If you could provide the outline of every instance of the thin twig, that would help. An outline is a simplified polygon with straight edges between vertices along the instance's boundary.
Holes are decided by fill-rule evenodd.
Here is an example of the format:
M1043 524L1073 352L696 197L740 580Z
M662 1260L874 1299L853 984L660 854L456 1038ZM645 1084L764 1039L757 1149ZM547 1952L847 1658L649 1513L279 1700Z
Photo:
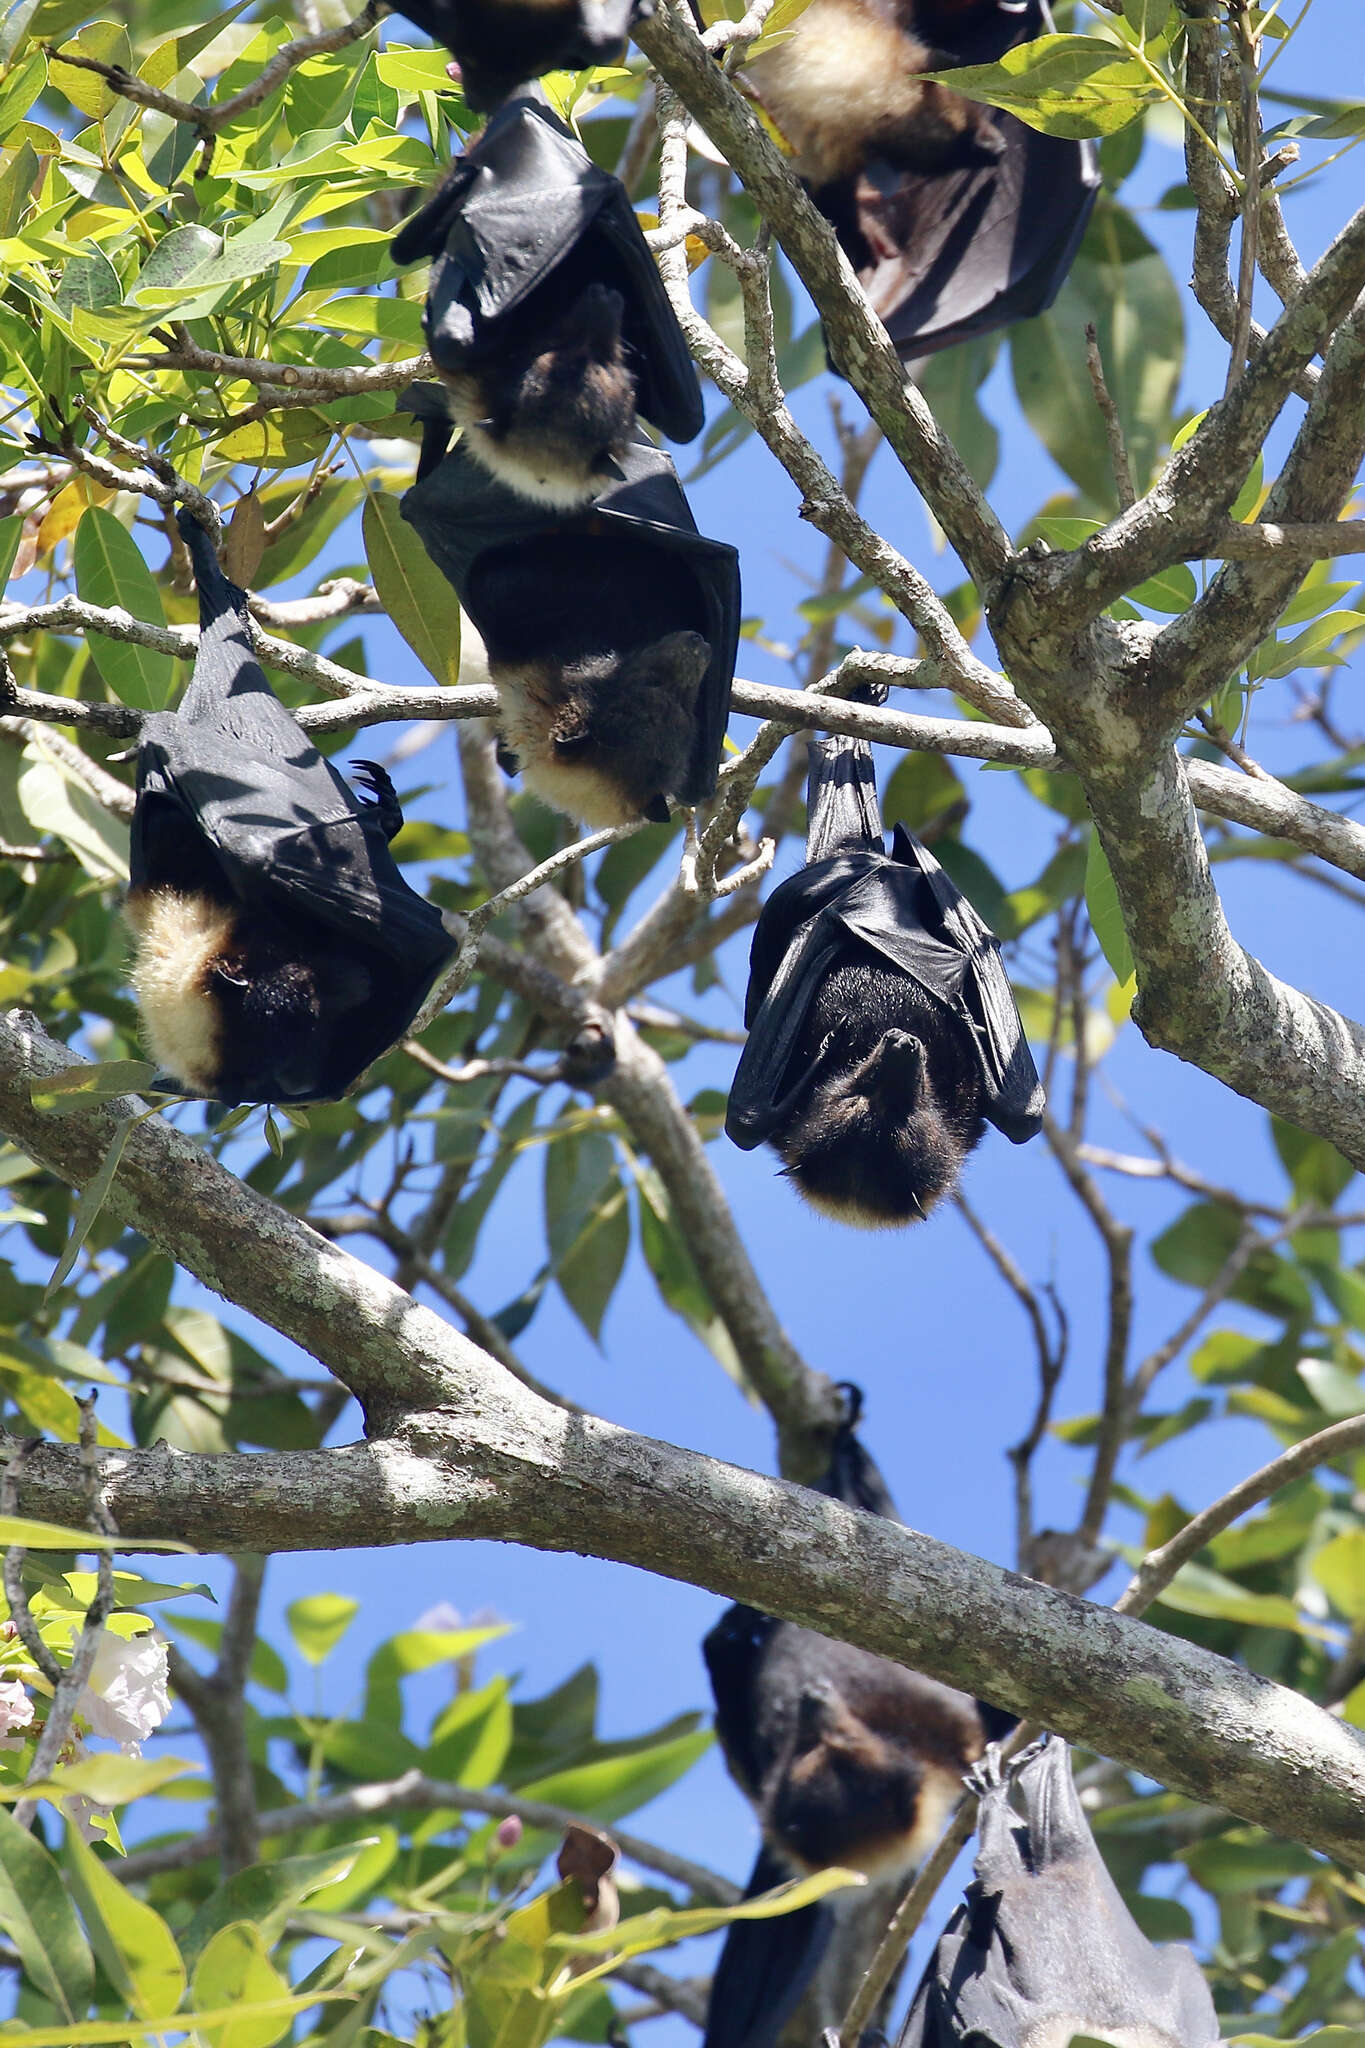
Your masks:
M212 1771L217 1804L220 1853L225 1876L250 1865L257 1859L258 1837L253 1765L248 1744L245 1690L248 1681L266 1561L262 1555L244 1554L235 1558L233 1584L214 1671L200 1674L174 1646L168 1653L169 1675L176 1691L188 1705L206 1749Z
M1119 511L1127 511L1138 501L1118 406L1107 385L1099 346L1096 326L1093 322L1086 325L1085 336L1087 363L1097 405L1102 418L1109 447Z
M1245 0L1236 0L1230 11L1232 28L1239 47L1239 116L1236 137L1242 181L1240 250L1236 314L1225 386L1225 396L1232 391L1245 370L1250 340L1261 212L1260 143L1261 129L1257 91L1258 39L1252 31Z
M1183 1566L1236 1519L1303 1474L1365 1446L1365 1416L1355 1416L1332 1425L1299 1442L1241 1482L1193 1518L1166 1543L1147 1555L1114 1606L1117 1613L1142 1615L1171 1583Z
M355 1787L346 1793L262 1812L257 1823L262 1840L348 1820L405 1811L477 1813L499 1818L517 1816L527 1825L560 1835L570 1826L594 1825L572 1810L488 1788L473 1788L431 1779L415 1769L394 1780ZM634 1836L623 1834L613 1825L612 1836L626 1859L667 1878L701 1899L723 1905L738 1903L741 1889L707 1868ZM221 1853L219 1832L214 1828L129 1856L119 1869L122 1881L132 1883L167 1870L178 1870Z

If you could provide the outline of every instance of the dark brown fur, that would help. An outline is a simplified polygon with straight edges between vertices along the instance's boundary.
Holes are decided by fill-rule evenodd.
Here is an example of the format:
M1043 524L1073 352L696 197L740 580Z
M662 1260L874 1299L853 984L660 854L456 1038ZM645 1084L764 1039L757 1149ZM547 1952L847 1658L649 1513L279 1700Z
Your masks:
M851 941L852 956L832 968L810 1008L792 1057L793 1068L823 1066L799 1112L774 1142L800 1192L818 1206L863 1227L892 1227L919 1219L954 1186L966 1156L984 1134L981 1068L968 1028L908 976Z

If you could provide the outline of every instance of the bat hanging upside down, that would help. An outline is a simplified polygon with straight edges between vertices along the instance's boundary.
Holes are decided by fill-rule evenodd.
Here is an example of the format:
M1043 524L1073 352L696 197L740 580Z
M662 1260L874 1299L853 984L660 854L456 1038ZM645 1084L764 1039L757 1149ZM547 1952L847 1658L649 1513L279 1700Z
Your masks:
M1222 2032L1209 1989L1192 1953L1176 1943L1158 1949L1141 1933L1099 1854L1073 1778L1068 1746L1053 1735L1043 1747L1004 1767L992 1748L970 1781L980 1798L975 1879L940 1939L917 1990L897 2048L1068 2048L1075 2036L1119 2048L1216 2048ZM1023 1818L1010 1807L1010 1788L1016 1783L1024 1800Z
M750 1033L735 1074L726 1117L726 1133L745 1150L770 1141L800 1193L818 1209L862 1228L895 1227L922 1217L954 1187L964 1162L991 1121L1016 1143L1037 1133L1044 1099L995 939L926 848L898 825L890 857L884 853L871 750L860 740L831 739L810 743L807 866L772 893L754 933L745 1014Z
M1010 1717L956 1690L873 1654L738 1604L728 1609L702 1643L716 1703L716 1732L732 1776L754 1807L765 1838L747 1890L752 1897L796 1875L837 1866L865 1873L874 1885L900 1883L931 1848L962 1788L963 1773L1011 1723ZM868 1896L851 1890L782 1916L732 1924L713 1982L704 2048L772 2048L820 1971L812 2042L825 2019L840 2020L847 1999L841 1969L859 1958L837 1955L840 1918ZM849 1410L819 1489L853 1507L897 1519L883 1479L854 1433L862 1395L846 1385Z
M245 594L225 579L207 531L184 511L177 520L194 565L200 608L200 640L193 675L179 710L142 720L126 918L136 941L131 975L146 1037L172 1088L230 1104L246 1101L298 1102L337 1097L406 1030L435 976L456 950L436 909L408 887L387 848L404 820L388 774L374 762L356 763L373 796L357 798L276 698L252 652Z
M980 0L810 0L787 40L747 64L747 75L793 150L797 170L815 189L858 174L873 157L900 168L923 171L999 158L1004 146L988 108L923 77L924 71L951 68L955 59L934 46L934 30L984 10Z
M778 43L747 62L744 76L792 150L794 165L831 223L872 305L907 363L1045 310L1056 296L1075 257L1100 180L1094 145L1040 133L924 74L997 63L1013 49L1052 31L1046 0L811 0Z

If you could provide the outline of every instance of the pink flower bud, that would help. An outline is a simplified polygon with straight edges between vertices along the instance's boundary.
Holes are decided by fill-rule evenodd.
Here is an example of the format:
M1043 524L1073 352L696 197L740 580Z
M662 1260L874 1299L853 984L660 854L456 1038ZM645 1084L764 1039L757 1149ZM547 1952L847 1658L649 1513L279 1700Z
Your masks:
M495 1833L495 1842L500 1849L514 1849L520 1841L524 1830L521 1818L516 1815L510 1815L502 1820Z

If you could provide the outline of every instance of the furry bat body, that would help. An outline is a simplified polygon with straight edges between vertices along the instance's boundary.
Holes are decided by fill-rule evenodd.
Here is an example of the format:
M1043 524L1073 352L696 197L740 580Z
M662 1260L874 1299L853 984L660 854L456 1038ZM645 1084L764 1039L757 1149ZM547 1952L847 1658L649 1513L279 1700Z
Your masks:
M1077 2034L1119 2048L1215 2048L1222 2033L1207 1985L1192 1954L1182 1946L1153 1947L1134 1921L1100 1856L1076 1790L1067 1745L1052 1736L1006 1775L992 1751L972 1779L981 1799L975 1878L930 1959L900 2038L899 2048L1065 2048ZM1011 1782L1023 1793L1024 1817L1020 1819L1009 1804Z
M499 730L527 782L548 804L594 826L668 816L667 799L695 804L714 790L738 635L739 589L736 551L698 534L668 457L637 441L624 452L621 481L579 513L555 517L489 478L461 444L444 453L449 432L440 398L426 386L413 388L405 403L424 419L424 456L402 509L451 583L485 644L490 678L500 694Z
M761 914L753 942L745 1013L750 1035L738 1065L727 1111L726 1133L745 1150L768 1140L805 1199L841 1220L871 1229L913 1222L950 1191L988 1121L1020 1143L1039 1129L1044 1099L995 940L925 847L897 826L890 858L884 852L870 749L860 741L832 739L811 743L807 867L777 888Z
M392 245L396 262L433 259L424 318L431 353L468 453L502 484L533 502L556 511L582 506L617 480L639 413L675 441L692 439L704 423L699 387L680 331L633 209L619 181L594 165L573 136L533 92L503 108L469 151L456 162L441 190L400 230Z
M400 12L435 41L445 45L460 65L463 96L474 111L488 113L500 105L519 84L553 69L577 70L617 62L623 57L629 26L640 9L632 0L403 0Z
M750 1897L797 1874L837 1866L862 1871L877 1888L898 1885L932 1847L962 1787L963 1774L1010 1721L966 1695L865 1651L737 1605L725 1613L702 1644L716 1701L716 1731L732 1776L755 1808L765 1839L747 1889ZM842 1918L867 1895L850 1891L771 1920L733 1923L714 1977L704 2048L772 2048L827 1959ZM897 1518L881 1475L853 1432L862 1397L849 1386L850 1418L839 1432L821 1490L851 1506Z
M923 73L996 62L1010 49L1052 29L1044 0L812 0L783 43L749 63L746 76L793 149L795 165L836 232L876 311L907 362L1044 310L1054 299L1074 258L1100 181L1094 145L1040 134L1008 115L926 78Z
M193 676L179 711L146 717L141 730L127 920L136 941L132 978L151 1052L184 1091L231 1104L243 1101L299 1102L337 1097L408 1027L433 979L455 951L436 910L409 888L387 850L403 819L389 777L375 763L358 763L373 797L359 800L316 750L275 696L252 654L243 593L225 579L206 531L183 512L178 521L195 566L202 634Z

